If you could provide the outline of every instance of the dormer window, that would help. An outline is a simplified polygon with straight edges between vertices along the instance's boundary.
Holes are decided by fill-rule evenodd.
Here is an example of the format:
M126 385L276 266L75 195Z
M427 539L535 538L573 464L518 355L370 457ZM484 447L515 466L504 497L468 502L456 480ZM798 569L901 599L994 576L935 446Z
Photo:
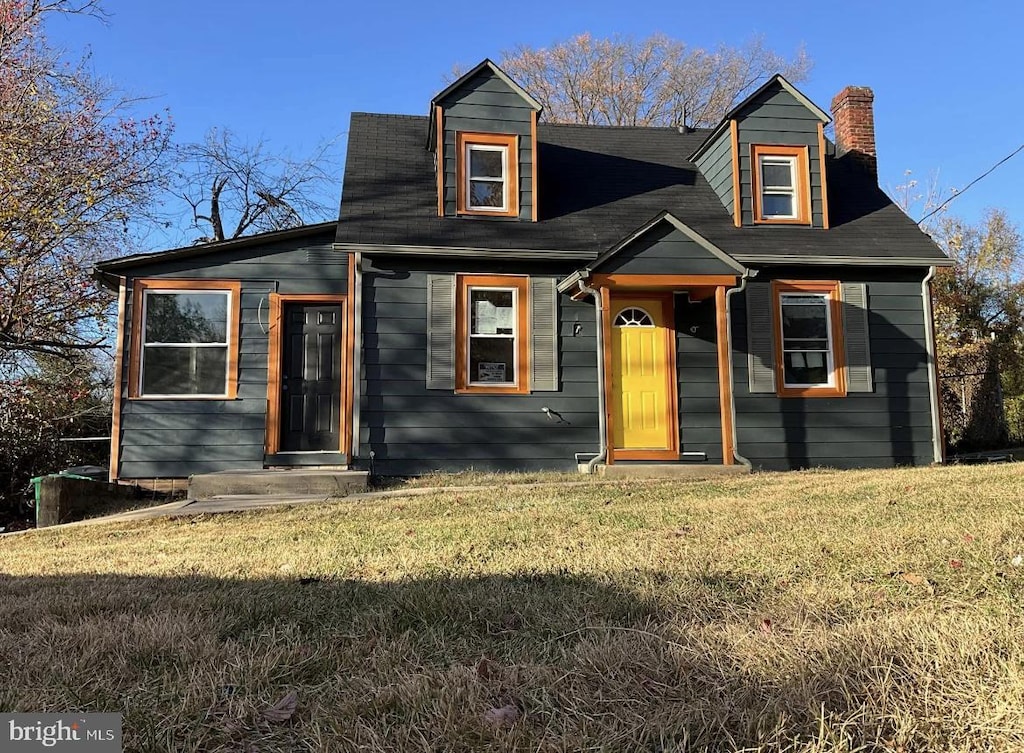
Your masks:
M467 133L459 132L457 136L458 176L458 214L509 217L518 217L517 154L517 137L513 135Z
M808 150L806 146L774 146L752 145L754 217L756 223L775 224L810 224Z

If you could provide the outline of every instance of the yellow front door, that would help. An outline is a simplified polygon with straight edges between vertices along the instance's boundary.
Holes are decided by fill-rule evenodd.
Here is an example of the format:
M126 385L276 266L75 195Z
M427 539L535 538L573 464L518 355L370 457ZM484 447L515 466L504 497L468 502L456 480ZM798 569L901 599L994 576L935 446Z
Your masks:
M611 312L611 378L612 445L615 456L624 459L666 457L677 451L676 434L677 419L674 415L674 381L672 375L673 355L669 352L670 334L671 298L663 297L612 298Z

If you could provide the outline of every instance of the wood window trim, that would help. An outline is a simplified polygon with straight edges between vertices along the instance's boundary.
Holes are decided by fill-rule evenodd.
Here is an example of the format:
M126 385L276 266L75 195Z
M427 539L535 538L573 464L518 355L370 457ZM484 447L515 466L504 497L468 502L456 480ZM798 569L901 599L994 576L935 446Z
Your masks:
M751 144L751 168L753 215L755 224L791 225L811 225L811 220L809 159L809 146L768 145ZM797 214L796 218L775 218L763 216L760 161L761 157L795 157L795 195L794 200Z
M268 362L266 435L265 440L266 454L271 455L280 452L281 422L282 368L284 342L283 335L283 308L288 303L313 303L336 304L342 307L343 330L341 344L346 358L342 372L339 452L347 454L350 449L348 436L349 418L352 414L351 400L352 390L348 389L351 365L351 330L346 295L316 294L288 294L270 293L269 298L268 329Z
M133 281L131 334L130 345L128 399L135 400L171 401L178 400L214 401L237 399L238 367L241 302L241 282L237 280L208 280L141 278ZM231 302L228 308L228 329L227 333L228 347L226 389L225 395L175 395L151 396L142 394L141 384L143 305L144 294L150 290L168 290L177 292L200 291L222 291L231 293Z
M776 380L776 392L779 397L843 397L847 396L845 352L842 321L842 306L840 281L819 281L775 280L772 284L772 316L774 353ZM781 297L782 293L824 293L829 295L829 307L830 329L834 384L826 386L800 387L785 387L782 332L781 323Z
M493 134L466 132L458 132L456 136L457 190L457 215L497 217L519 217L518 179L518 136L510 134ZM506 149L506 166L505 186L507 205L504 211L496 211L468 208L467 176L468 165L467 150L471 145L500 146Z
M530 354L529 331L529 277L513 275L479 275L459 274L457 279L455 316L456 320L456 394L529 394ZM486 386L470 383L468 372L469 364L469 291L471 287L514 288L516 292L516 355L516 385Z

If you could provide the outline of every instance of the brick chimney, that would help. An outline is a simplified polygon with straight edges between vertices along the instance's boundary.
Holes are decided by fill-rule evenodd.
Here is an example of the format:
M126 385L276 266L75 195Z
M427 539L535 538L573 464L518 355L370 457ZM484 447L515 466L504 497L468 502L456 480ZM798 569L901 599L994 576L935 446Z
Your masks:
M847 86L832 99L831 108L833 117L837 156L841 157L848 153L877 177L877 161L873 109L874 93L869 87Z

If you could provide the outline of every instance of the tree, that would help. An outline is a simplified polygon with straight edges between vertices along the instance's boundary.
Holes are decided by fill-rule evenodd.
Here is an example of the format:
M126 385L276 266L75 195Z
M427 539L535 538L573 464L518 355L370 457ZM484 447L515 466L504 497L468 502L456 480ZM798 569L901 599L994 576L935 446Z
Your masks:
M1008 436L1015 441L1024 440L1024 341L1020 332L1024 324L1024 244L1019 230L1002 210L989 209L979 223L973 224L948 214L944 206L955 191L940 189L937 173L922 185L907 172L905 182L889 191L908 215L922 218L922 227L954 262L952 267L939 267L931 284L936 338L936 354L947 445L956 450L985 448L1004 444Z
M624 37L596 39L585 33L542 49L521 45L503 53L500 66L543 104L547 122L607 125L710 127L716 125L730 109L774 73L781 72L793 83L806 79L812 64L802 47L789 59L769 50L758 36L735 48L723 44L711 51L692 46L659 33L642 40Z
M190 225L202 233L194 243L220 241L254 233L296 227L313 220L325 219L338 210L321 199L324 189L334 186L335 177L327 168L333 163L329 156L330 142L319 146L308 158L294 159L286 155L269 153L263 140L253 143L239 142L228 129L212 129L201 143L188 144L178 149L179 166L176 181L176 192L188 205L191 211Z
M96 2L67 0L0 0L0 275L0 378L35 355L62 355L102 345L101 321L110 299L90 278L92 261L124 253L130 245L129 222L138 218L161 188L171 127L158 115L135 121L129 114L135 103L94 78L83 61L68 63L47 43L44 24L54 14L98 14Z

